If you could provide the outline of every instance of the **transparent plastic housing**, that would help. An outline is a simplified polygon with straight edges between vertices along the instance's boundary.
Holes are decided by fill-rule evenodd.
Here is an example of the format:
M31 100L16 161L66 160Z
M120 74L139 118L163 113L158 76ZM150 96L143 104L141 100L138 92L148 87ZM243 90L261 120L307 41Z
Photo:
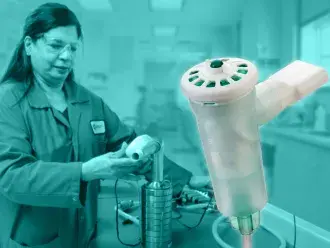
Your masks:
M214 190L215 197L218 208L221 213L227 216L232 216L241 217L250 215L262 209L267 203L267 194L262 163L261 150L257 119L256 118L256 97L255 88L251 92L237 100L224 104L203 104L191 101L190 104L196 118L205 157L208 164L208 168Z

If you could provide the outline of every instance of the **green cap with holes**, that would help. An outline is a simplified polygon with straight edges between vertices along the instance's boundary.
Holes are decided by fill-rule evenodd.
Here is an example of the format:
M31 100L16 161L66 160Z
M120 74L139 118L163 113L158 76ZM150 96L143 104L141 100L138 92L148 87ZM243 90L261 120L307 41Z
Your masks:
M182 77L181 84L183 91L189 98L195 101L208 102L225 102L231 99L235 99L236 96L240 96L253 88L256 84L258 75L256 67L253 64L246 60L238 58L212 58L214 59L207 60L190 68Z

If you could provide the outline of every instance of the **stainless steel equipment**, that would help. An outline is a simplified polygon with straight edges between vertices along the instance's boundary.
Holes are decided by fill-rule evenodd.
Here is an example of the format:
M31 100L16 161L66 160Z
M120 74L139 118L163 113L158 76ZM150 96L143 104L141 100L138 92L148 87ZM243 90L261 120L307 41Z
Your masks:
M148 248L168 248L172 246L172 186L170 181L164 180L163 173L164 149L163 151L164 146L163 142L154 139L147 135L143 135L136 138L126 150L126 155L134 159L142 159L148 156L153 156L152 177L152 181L143 185L141 189L141 211L140 216L141 238L141 247Z

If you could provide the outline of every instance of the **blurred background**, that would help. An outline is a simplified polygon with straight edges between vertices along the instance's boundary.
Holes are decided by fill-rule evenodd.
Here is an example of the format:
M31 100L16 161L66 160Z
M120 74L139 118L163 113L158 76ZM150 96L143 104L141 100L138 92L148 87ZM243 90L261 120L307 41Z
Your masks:
M68 5L77 15L82 24L84 35L83 47L77 59L76 70L78 82L103 98L125 123L133 126L141 132L145 131L163 137L165 141L165 151L170 158L197 175L207 175L207 170L202 153L195 122L187 102L181 93L179 86L181 75L189 68L205 59L228 56L245 58L256 64L259 70L259 78L260 82L293 60L300 59L330 69L330 0L145 0L63 0L58 2ZM304 100L290 107L270 123L261 128L263 153L270 199L270 203L322 229L330 231L330 200L326 197L330 188L330 100L329 96L330 86L328 84ZM34 8L47 1L0 0L0 70L3 71L20 36L25 17Z

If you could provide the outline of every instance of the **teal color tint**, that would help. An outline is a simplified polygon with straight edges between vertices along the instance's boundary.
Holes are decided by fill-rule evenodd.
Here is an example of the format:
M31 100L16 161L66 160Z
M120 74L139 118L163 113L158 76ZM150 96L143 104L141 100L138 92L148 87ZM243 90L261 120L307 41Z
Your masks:
M232 85L237 87L242 80L255 76L248 63L237 63L228 74L228 80L211 79L201 74L203 70L193 66L211 60L210 68L225 68L219 58L243 58L255 65L258 71L258 82L262 82L277 71L296 59L322 66L330 72L330 22L327 15L330 10L329 0L299 0L295 1L251 0L247 6L244 1L191 1L187 0L105 1L102 5L95 1L64 1L74 12L81 23L84 37L75 54L73 72L78 83L93 93L109 107L128 128L121 129L121 133L133 129L140 134L147 133L165 140L166 154L195 175L209 175L208 169L195 119L188 101L182 92L179 82L186 71L193 87L207 87L207 91L227 90L231 75L242 77ZM87 99L70 100L69 120L77 124L71 129L58 112L47 106L40 96L34 101L35 107L31 115L11 114L2 105L0 115L0 175L8 175L8 181L0 177L0 195L11 194L3 197L3 201L11 201L6 205L21 203L27 210L38 201L65 209L78 209L80 185L80 163L107 150L100 150L108 142L122 139L117 134L93 136L90 120L103 118L102 106L96 106ZM311 224L330 233L329 163L330 159L330 91L326 87L289 107L268 123L259 128L263 163L270 205L285 211L285 216L292 220L286 222L293 231L293 215L297 215L297 222ZM16 1L2 0L0 4L1 15L0 62L0 76L4 74L14 50L21 39L26 15L42 1ZM115 222L113 215L114 198L111 181L101 181L101 193L91 189L91 195L99 205L97 214L100 219L98 230L100 247L120 247L114 228ZM191 240L191 233L177 223L174 228L181 240L174 239L173 247L217 247L210 231L213 217L207 214L201 225L194 230L195 237ZM75 149L78 157L72 167L57 168L61 176L54 177L48 166L39 168L34 156L43 161L68 162L71 155L70 149ZM0 232L7 235L14 212L14 207L6 209L0 206L3 226ZM277 248L278 244L273 236L261 232L258 247ZM39 231L50 230L59 217L55 212L48 215L47 209L44 219L47 227L30 229ZM221 235L234 247L240 247L240 237L220 228ZM3 159L13 143L21 145L8 157L18 161L21 155L22 161L10 168L6 166L9 160ZM134 243L139 239L132 238L127 226L121 226L120 232L123 242ZM199 218L183 214L182 222L189 224L197 223ZM1 89L0 105L12 103L5 96L11 95ZM89 217L81 216L85 209L79 209L80 222L92 223ZM50 55L44 65L47 71L48 65L53 64L55 57ZM22 101L27 105L15 105L13 109L28 109L30 103ZM239 146L226 150L239 155ZM276 230L281 234L287 230L279 224ZM19 173L20 168L27 168L28 174ZM293 241L293 233L282 235ZM93 106L93 116L87 111L88 106ZM39 39L36 48L43 44L44 39ZM298 236L304 235L297 224ZM24 167L22 163L28 161L32 166ZM69 50L64 49L62 55L70 54ZM305 242L298 237L298 246ZM41 51L51 51L51 45ZM60 190L62 195L55 193L54 189ZM29 179L35 183L27 186ZM82 240L86 238L77 235L77 239ZM201 79L208 79L199 86ZM35 126L29 131L29 123ZM119 187L126 183L120 180ZM310 239L310 244L319 244ZM71 64L65 59L60 62ZM113 152L118 146L111 146ZM119 193L119 199L126 196ZM208 80L216 80L211 85Z

